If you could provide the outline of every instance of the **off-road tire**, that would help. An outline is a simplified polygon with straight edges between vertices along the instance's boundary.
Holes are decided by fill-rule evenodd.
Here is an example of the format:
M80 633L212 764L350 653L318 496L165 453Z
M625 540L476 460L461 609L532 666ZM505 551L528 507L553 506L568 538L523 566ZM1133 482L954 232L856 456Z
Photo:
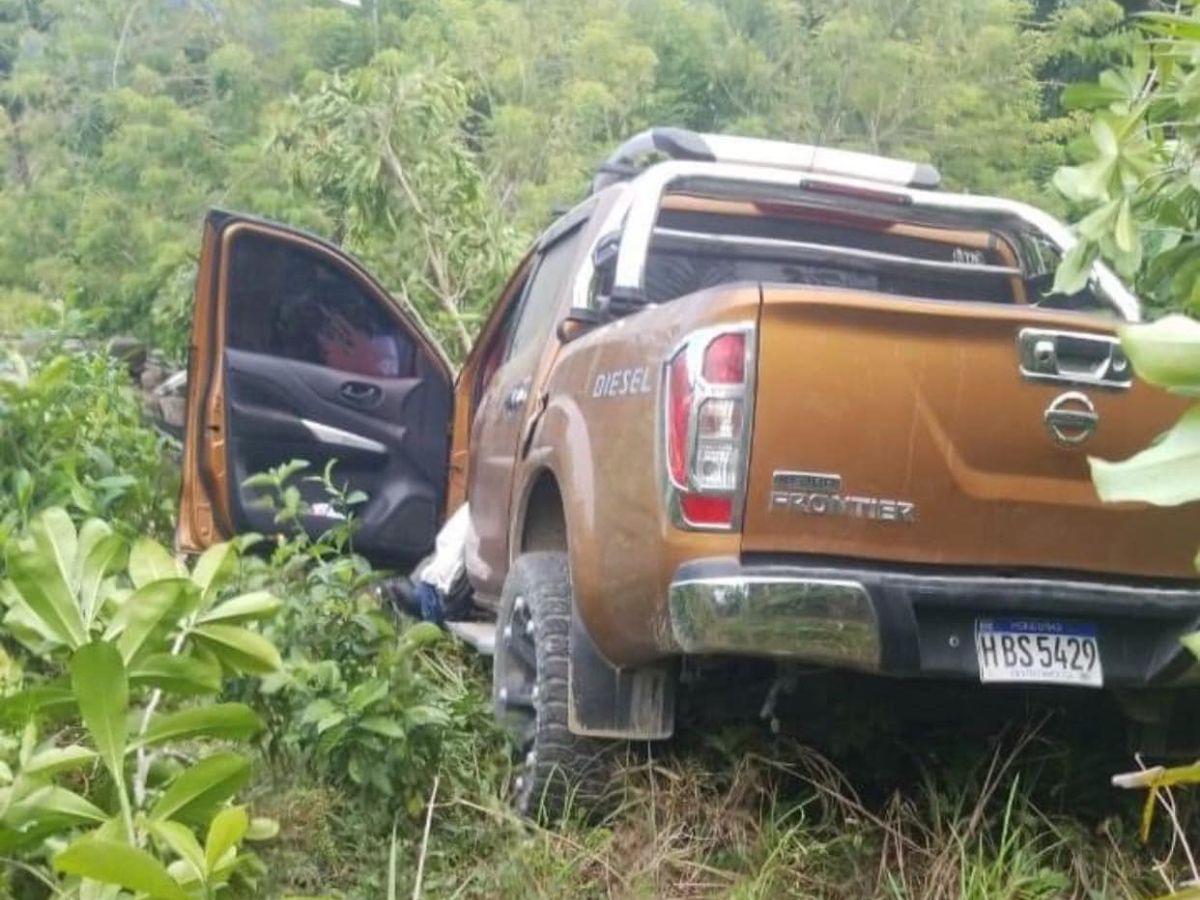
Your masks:
M521 815L552 822L569 809L588 815L598 809L606 795L614 752L620 742L576 736L568 729L568 648L572 603L570 576L566 553L536 552L521 555L511 568L504 585L498 619L493 674L493 701L497 719L512 734L517 761L512 793L512 804Z

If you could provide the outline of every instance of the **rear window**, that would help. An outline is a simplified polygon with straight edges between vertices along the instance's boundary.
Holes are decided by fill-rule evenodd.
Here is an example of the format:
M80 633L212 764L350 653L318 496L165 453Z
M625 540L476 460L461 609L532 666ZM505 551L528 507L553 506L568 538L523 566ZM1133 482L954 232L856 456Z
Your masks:
M1014 257L997 236L947 231L932 236L898 233L858 222L816 221L794 217L748 216L662 209L644 279L648 301L659 303L726 282L748 281L846 288L920 298L1013 304L1020 273L1012 269ZM968 271L955 266L993 266L1012 270L1007 272Z

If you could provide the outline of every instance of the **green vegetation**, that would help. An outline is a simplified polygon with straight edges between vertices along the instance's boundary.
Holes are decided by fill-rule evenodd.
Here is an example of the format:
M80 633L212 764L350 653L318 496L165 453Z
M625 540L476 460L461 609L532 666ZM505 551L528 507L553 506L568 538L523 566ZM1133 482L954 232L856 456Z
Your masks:
M305 227L345 244L441 334L451 354L458 354L518 254L556 205L576 202L596 166L619 140L655 123L799 139L934 161L951 185L1058 204L1046 183L1082 125L1057 102L1057 86L1115 58L1123 12L1113 0L917 0L900 4L884 0L629 0L517 2L513 0L367 0L359 11L331 0L186 0L168 3L108 0L5 0L0 3L0 136L6 151L0 163L0 329L19 330L41 324L79 333L130 331L181 357L201 218L209 205L246 211Z
M513 0L364 0L360 9L331 0L0 0L0 329L10 336L0 380L0 898L283 897L501 896L1018 898L1143 896L1181 880L1172 863L1158 875L1136 843L1136 808L1107 789L1107 774L1126 765L1116 732L1096 710L995 733L1020 710L981 710L977 720L905 727L873 693L842 713L861 739L817 750L762 725L685 727L670 747L636 747L615 783L614 809L595 822L576 810L549 828L518 820L505 806L510 774L505 744L489 719L487 665L433 628L397 621L376 599L379 574L352 551L354 497L299 462L256 477L274 504L279 535L239 538L183 568L164 550L175 514L177 448L146 425L125 369L90 349L114 333L132 333L182 360L201 217L214 204L304 226L350 248L459 355L522 248L558 205L579 199L596 164L622 138L654 123L755 134L883 152L937 163L951 187L1011 195L1088 216L1080 257L1104 253L1167 307L1195 294L1191 144L1172 121L1189 117L1195 19L1155 18L1153 52L1136 51L1112 0L628 0L517 2ZM313 541L295 527L299 477L320 479L348 524ZM1133 53L1133 74L1103 75L1103 90L1059 92ZM1087 159L1088 110L1101 108L1095 139L1100 164ZM1143 182L1147 159L1169 172Z

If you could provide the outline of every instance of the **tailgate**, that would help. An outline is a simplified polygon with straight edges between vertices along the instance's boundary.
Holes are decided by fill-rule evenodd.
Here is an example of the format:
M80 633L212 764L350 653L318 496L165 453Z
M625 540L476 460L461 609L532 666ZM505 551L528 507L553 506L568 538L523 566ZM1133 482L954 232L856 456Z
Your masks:
M762 305L753 436L742 551L802 553L913 563L1189 577L1200 534L1200 504L1163 510L1139 504L1101 505L1090 482L1087 455L1117 460L1138 451L1174 422L1187 404L1135 381L1126 388L1034 379L1023 373L1017 341L1023 330L1069 334L1058 341L1062 370L1087 371L1112 330L1099 318L1012 305L923 301L848 290L765 287ZM1087 434L1087 417L1094 412L1096 429L1077 444L1063 442ZM1053 437L1046 416L1051 408L1060 433Z

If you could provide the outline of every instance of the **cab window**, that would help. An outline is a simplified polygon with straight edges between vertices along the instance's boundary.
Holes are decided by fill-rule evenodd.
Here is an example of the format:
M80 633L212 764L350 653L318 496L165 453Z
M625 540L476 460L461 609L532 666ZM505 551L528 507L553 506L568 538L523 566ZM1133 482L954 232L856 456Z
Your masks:
M571 272L582 229L582 221L542 251L537 267L521 301L507 354L509 359L529 347L539 347L543 345L553 326L559 302L568 286L567 279Z
M309 249L250 233L237 236L232 249L229 304L239 312L229 318L227 344L230 348L310 363L352 374L383 378L412 377L415 373L415 349L410 338L374 297L351 274Z

